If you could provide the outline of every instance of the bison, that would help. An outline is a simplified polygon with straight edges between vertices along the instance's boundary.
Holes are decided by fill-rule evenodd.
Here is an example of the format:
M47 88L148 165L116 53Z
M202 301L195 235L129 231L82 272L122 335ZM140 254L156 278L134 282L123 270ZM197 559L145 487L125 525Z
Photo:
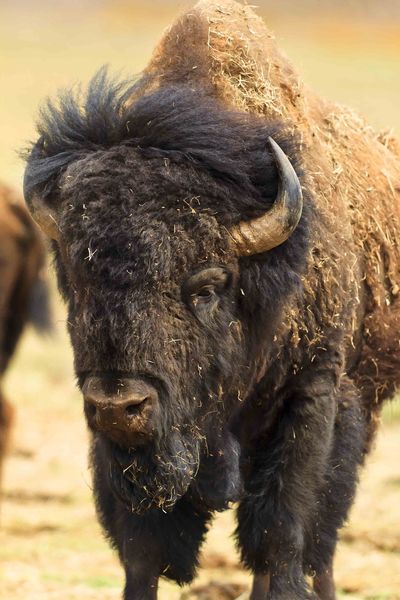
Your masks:
M278 50L271 34L249 7L227 0L206 0L182 16L165 35L139 80L118 82L101 69L84 94L71 90L43 108L38 125L39 138L27 158L25 196L35 219L52 241L59 287L68 307L68 324L75 360L75 368L91 436L91 461L97 512L108 538L118 553L126 574L124 600L155 600L160 576L185 584L193 580L199 550L214 513L237 501L237 542L244 565L254 573L251 600L335 599L332 562L338 534L353 501L359 469L370 446L383 400L392 396L400 380L399 211L400 160L393 139L380 137L351 111L321 99L303 84L288 60Z
M47 287L44 270L45 258L45 250L41 235L24 204L9 188L0 185L0 382L13 354L26 322L30 320L40 332L50 328L50 318ZM3 395L0 388L0 485L1 483L1 471L13 417L13 408Z

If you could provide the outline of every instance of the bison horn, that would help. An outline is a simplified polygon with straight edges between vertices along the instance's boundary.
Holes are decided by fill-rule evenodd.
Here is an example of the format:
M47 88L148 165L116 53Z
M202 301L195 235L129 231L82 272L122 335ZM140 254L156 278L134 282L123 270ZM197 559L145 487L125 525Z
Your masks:
M303 201L301 186L297 175L287 156L275 141L270 136L268 139L277 165L280 179L277 197L271 209L261 216L250 221L241 222L230 229L230 233L236 245L239 255L250 255L263 253L281 244L287 240L298 224L302 213Z
M43 232L49 237L57 241L60 236L60 232L54 211L40 200L37 195L33 195L27 202L32 216Z

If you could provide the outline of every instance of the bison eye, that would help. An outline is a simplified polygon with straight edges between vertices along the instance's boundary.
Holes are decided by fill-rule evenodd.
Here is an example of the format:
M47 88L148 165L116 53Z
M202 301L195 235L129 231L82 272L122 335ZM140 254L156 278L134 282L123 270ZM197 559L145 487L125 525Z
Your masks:
M212 285L205 285L195 292L191 294L193 304L202 303L207 303L211 301L215 295L215 287Z
M219 298L229 284L230 278L230 273L224 268L215 267L202 270L189 277L184 283L182 292L184 300L196 311L203 307L208 310L217 306Z

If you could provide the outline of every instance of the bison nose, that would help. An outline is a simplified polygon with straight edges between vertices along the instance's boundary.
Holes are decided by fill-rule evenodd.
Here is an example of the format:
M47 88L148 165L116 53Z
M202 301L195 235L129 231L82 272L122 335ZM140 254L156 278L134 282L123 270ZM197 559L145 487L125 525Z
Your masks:
M83 387L85 413L90 427L95 430L103 433L115 442L123 446L133 446L145 443L151 438L154 432L155 417L158 407L158 395L156 389L151 385L142 380L126 377L108 377L88 376L85 381Z

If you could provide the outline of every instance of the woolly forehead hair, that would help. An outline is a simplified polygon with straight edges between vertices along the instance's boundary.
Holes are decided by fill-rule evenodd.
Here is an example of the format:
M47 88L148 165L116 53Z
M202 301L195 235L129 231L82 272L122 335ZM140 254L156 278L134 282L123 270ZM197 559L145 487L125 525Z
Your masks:
M255 117L227 110L199 89L193 89L187 86L169 86L142 97L133 103L128 102L140 89L140 82L123 82L111 79L104 67L92 79L85 94L78 90L68 90L60 94L54 103L49 100L40 112L40 119L37 127L40 137L28 156L24 187L28 197L38 185L42 197L51 193L57 177L69 164L90 153L118 145L132 146L141 149L144 155L186 159L206 169L216 177L234 184L250 193L254 200L263 198L264 202L275 197L277 182L276 168L271 156L266 149L268 136L272 135L288 154L292 154L290 144L284 139L276 124L267 124Z

